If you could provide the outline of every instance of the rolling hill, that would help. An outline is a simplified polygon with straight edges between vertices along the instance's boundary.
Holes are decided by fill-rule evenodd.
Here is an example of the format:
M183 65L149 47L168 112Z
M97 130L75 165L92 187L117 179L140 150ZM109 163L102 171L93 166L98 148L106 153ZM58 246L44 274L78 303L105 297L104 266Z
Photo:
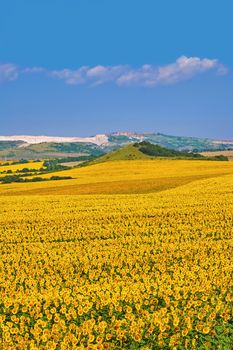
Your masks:
M42 159L55 157L60 158L68 157L91 156L98 156L106 154L111 151L116 150L127 145L144 141L159 145L167 148L179 151L191 151L195 152L214 151L221 151L233 149L233 141L215 140L204 138L165 135L160 133L145 133L123 132L114 132L116 133L98 135L86 138L76 137L59 137L37 136L0 136L0 159L34 159L38 158Z
M108 153L95 159L90 161L88 164L95 164L105 162L124 160L138 160L147 159L164 158L173 159L171 158L178 159L193 159L208 160L208 159L212 160L227 161L228 159L225 155L225 157L219 154L212 157L205 156L198 153L182 151L175 150L160 146L146 141L142 141L142 142L130 144L121 148Z

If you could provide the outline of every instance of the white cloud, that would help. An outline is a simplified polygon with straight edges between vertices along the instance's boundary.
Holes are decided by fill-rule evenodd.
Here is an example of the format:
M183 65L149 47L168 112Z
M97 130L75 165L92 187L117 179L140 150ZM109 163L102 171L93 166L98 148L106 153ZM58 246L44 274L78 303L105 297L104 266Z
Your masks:
M184 80L188 80L197 75L211 70L220 75L227 74L227 69L218 60L214 59L180 56L174 63L162 66L159 66L146 64L138 68L133 68L127 65L109 66L104 66L100 65L93 67L82 67L76 70L71 70L67 69L53 72L53 76L64 80L67 84L71 84L75 85L82 84L98 85L111 82L120 86L152 86L174 84Z
M127 71L128 67L127 65L119 65L115 66L97 66L93 68L90 68L87 72L87 82L89 82L93 85L100 85L109 82L113 82L113 83L117 81L118 77L125 73Z
M59 70L47 70L41 67L30 67L19 70L15 64L0 64L0 82L16 80L20 74L44 74L49 77L61 80L70 85L79 85L84 84L94 86L108 83L112 83L121 86L139 86L154 87L160 85L168 85L178 83L178 82L190 79L197 75L210 71L214 71L218 75L223 75L227 73L227 68L216 59L180 56L174 63L161 66L146 64L136 68L126 65L105 66L99 65L93 67L83 66L76 69L71 69L67 68Z
M19 73L18 69L16 65L9 63L5 64L1 64L0 62L0 83L12 81L16 80L18 77Z
M74 70L67 69L51 71L49 74L52 77L57 78L61 80L64 80L66 84L71 85L77 85L85 83L85 73L87 68L85 67L81 67L80 69Z
M51 71L49 74L52 77L62 80L67 84L72 85L88 84L93 85L98 85L109 82L113 82L117 80L119 76L127 70L127 66L105 66L100 65L92 67L83 66L75 70L67 69Z
M162 66L145 65L138 69L132 69L125 74L119 77L117 81L118 85L132 85L153 86L171 84L177 83L181 81L190 79L197 75L211 70L215 70L219 74L223 74L227 73L227 69L216 59L206 59L208 58L201 59L197 57L190 57L182 56L177 59L175 63L170 64Z
M99 65L92 68L87 71L87 76L92 77L97 77L105 75L108 71L108 67L104 67L104 66Z

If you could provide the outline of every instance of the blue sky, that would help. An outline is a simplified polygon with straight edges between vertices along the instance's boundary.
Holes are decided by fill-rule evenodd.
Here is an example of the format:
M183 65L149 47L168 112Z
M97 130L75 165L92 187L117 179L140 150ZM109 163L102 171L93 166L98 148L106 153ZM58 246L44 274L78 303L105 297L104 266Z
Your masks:
M233 138L233 56L232 43L233 24L232 20L233 4L232 0L194 0L39 0L0 0L0 134L33 134L82 136L121 130L150 132L157 131L169 134L224 138Z

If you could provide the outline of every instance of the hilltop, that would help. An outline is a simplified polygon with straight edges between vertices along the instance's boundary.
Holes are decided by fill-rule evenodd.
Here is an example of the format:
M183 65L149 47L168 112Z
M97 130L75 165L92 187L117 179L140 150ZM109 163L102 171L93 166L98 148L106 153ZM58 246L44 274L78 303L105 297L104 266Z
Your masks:
M110 152L90 162L92 163L92 164L109 161L122 160L139 160L151 158L150 156L141 152L139 148L135 147L135 142L134 144L130 144L122 147L116 150Z

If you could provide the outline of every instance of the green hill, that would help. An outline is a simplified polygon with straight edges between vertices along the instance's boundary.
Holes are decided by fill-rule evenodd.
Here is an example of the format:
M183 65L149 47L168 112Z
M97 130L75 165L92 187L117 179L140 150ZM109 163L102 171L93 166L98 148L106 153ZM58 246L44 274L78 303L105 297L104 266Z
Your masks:
M25 143L16 141L17 142L0 142L0 159L36 159L59 158L63 158L68 156L72 157L87 156L99 156L105 154L100 147L92 143L81 143L77 142L73 143L43 143L26 145ZM21 146L24 145L24 147Z
M136 147L135 148L135 144L130 144L121 148L108 153L92 161L92 163L96 163L109 161L122 160L136 160L152 158L152 157L148 155L143 153Z
M0 151L3 151L11 148L15 148L19 147L25 143L21 141L0 141Z
M191 152L179 151L163 147L159 145L153 144L149 142L145 141L128 145L121 148L99 157L87 164L93 164L105 162L109 161L124 160L135 160L150 159L161 158L188 159L223 160L227 161L229 158L222 156L210 157L206 157L198 153Z

